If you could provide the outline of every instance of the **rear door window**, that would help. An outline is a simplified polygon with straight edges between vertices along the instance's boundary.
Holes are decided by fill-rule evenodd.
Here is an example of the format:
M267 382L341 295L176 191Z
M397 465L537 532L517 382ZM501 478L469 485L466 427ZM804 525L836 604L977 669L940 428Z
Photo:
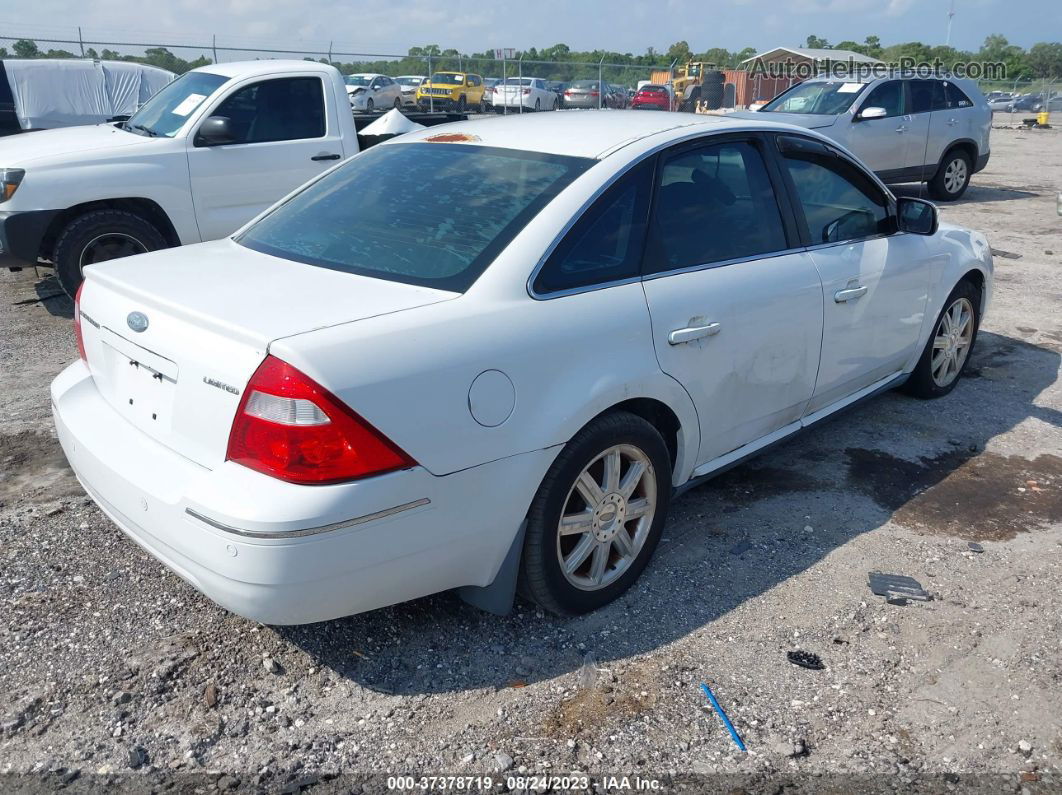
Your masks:
M664 160L659 175L645 269L648 273L685 268L781 251L788 247L777 202L761 153L746 140L714 144L673 154Z
M939 80L925 79L916 79L908 81L910 96L910 113L915 114L946 109L947 106L945 96L943 83Z

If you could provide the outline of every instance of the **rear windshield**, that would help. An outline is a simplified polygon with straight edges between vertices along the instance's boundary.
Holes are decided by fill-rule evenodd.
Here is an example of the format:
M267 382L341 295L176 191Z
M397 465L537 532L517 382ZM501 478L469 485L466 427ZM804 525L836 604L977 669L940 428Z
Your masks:
M473 145L440 143L413 143L375 146L309 186L256 223L237 239L240 244L263 253L325 268L463 293L515 236L555 196L596 161L585 158L567 157Z
M655 93L666 92L665 87L658 85L645 85L640 90L644 92Z
M860 95L867 85L859 82L828 81L816 81L798 84L777 97L759 110L763 112L786 112L819 115L837 115L847 111L856 97Z
M580 81L576 81L571 84L572 88L579 89L598 89L598 81L580 80Z

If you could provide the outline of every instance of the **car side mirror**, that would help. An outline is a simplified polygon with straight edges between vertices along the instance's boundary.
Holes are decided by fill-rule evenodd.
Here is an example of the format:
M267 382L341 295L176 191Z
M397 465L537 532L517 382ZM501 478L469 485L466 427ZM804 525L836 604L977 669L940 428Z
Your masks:
M856 120L869 120L887 117L887 112L885 108L875 106L864 108L856 115Z
M196 146L214 146L228 144L234 142L235 136L232 130L230 118L220 116L212 116L204 120L200 126L194 142Z
M929 201L907 197L899 197L897 201L897 219L899 231L922 235L933 235L939 227L939 216L937 207Z

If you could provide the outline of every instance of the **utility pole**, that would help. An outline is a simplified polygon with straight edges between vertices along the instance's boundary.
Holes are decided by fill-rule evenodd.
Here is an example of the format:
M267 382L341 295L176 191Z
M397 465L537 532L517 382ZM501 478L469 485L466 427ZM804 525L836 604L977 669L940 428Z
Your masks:
M952 29L952 21L955 14L955 0L951 0L949 10L947 16L946 46L950 46L951 33Z

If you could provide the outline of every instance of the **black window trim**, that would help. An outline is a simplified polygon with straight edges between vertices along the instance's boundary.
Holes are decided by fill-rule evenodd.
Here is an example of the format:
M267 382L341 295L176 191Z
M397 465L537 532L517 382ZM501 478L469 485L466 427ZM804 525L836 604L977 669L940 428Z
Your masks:
M807 246L799 232L800 228L793 204L793 198L774 153L773 137L760 131L742 131L744 132L699 134L686 140L666 144L627 164L594 192L571 217L549 245L532 270L526 282L527 293L533 300L551 300L603 289L682 274L772 258L806 250ZM760 153L777 201L787 247L776 251L673 269L645 273L645 248L644 244L638 275L562 290L540 293L535 290L534 284L540 271L550 259L555 250L584 215L600 198L631 171L649 160L653 160L653 191L649 201L647 235L654 216L660 166L662 160L678 153L734 141L750 142Z
M797 230L803 241L801 250L810 251L841 246L871 240L885 238L900 234L896 220L896 200L894 195L875 174L842 151L826 142L794 132L781 133L770 133L776 146L768 147L782 177L792 210L797 220ZM872 184L876 185L885 197L887 217L892 223L892 231L841 241L816 243L812 241L808 224L803 212L795 185L783 162L784 154L781 148L784 138L794 138L821 146L825 152L843 161L867 177Z
M210 109L198 122L192 138L194 148L205 148L204 144L196 143L199 135L199 129L204 122L216 113L224 103L244 89L275 80L311 78L319 80L321 86L321 97L323 113L324 131L321 136L306 138L284 139L277 141L236 142L221 146L251 146L306 141L322 140L328 137L330 124L329 118L328 91L322 78L319 74L305 73L307 74L257 76L231 88L225 95L218 98Z

